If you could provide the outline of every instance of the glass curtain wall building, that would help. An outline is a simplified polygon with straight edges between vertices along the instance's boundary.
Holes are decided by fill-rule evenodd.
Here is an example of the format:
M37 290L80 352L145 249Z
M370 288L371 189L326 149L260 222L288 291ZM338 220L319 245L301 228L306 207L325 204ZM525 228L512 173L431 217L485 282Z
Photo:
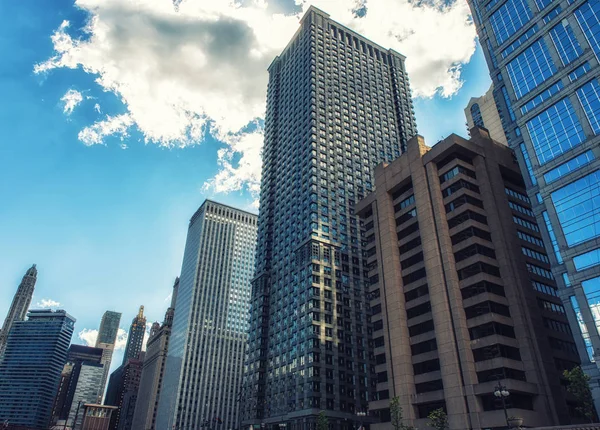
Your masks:
M600 105L600 2L595 0L469 0L494 85L494 93L509 145L514 149L528 184L529 196L534 204L533 210L543 231L545 242L549 244L554 276L561 287L562 299L568 311L572 329L577 334L578 348L586 371L592 376L596 405L600 407L599 373L595 363L600 357L600 338L598 332L600 325L600 239Z
M239 425L239 405L243 372L244 353L248 336L248 316L256 243L257 215L207 200L192 217L190 221L179 284L176 294L177 300L157 412L156 429L167 429L218 428L224 430L237 429Z
M101 362L103 364L104 368L100 389L98 396L98 403L102 403L109 372L111 365L112 357L117 338L121 316L121 313L111 311L107 311L102 315L101 323L96 342L95 347L103 349L103 354Z
M50 423L54 403L74 328L75 319L64 311L32 310L27 315L28 319L24 321L16 321L13 325L6 344L5 354L0 364L0 422L29 429L46 430Z
M354 213L354 205L373 189L372 171L377 164L397 158L416 129L408 79L402 54L381 47L330 19L326 13L311 6L301 21L299 29L284 51L270 64L266 115L256 268L253 284L249 341L242 398L243 426L263 424L271 429L284 424L289 429L304 429L314 424L319 411L326 410L331 428L357 427L357 413L366 411L374 390L370 316L365 292L370 281L365 274L364 227Z

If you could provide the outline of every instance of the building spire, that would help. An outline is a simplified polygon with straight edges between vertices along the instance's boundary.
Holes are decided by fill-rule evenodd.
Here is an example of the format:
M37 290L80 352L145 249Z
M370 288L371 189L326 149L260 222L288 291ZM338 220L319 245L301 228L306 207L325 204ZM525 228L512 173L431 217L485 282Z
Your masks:
M1 355L6 343L10 331L15 321L24 321L32 299L35 285L37 278L37 271L35 263L26 272L21 281L14 297L8 313L0 332L0 355Z
M143 315L144 311L144 307L142 304L139 309L138 316L138 318L142 319L144 317Z

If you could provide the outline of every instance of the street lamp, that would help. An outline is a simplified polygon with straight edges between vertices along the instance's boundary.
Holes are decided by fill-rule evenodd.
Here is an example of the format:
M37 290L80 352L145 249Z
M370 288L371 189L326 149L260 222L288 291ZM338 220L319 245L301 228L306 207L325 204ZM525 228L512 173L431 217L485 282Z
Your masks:
M506 421L507 427L510 427L508 421L508 414L507 412L505 399L510 395L510 392L499 381L497 385L494 388L494 396L501 399Z
M362 425L362 421L365 416L366 418L367 413L364 411L357 411L356 414L359 418L359 422L360 426L359 425L359 430L361 430L363 426Z

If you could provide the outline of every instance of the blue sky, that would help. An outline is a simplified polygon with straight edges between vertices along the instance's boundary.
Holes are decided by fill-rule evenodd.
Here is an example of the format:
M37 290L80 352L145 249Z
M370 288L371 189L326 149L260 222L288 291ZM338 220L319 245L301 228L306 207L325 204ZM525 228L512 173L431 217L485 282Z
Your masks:
M173 281L180 269L188 219L206 197L248 209L256 197L256 154L242 146L257 141L257 135L246 134L239 125L258 117L255 106L238 110L222 104L220 93L204 96L213 88L220 88L217 82L206 88L193 83L197 105L185 99L186 80L174 83L184 89L179 98L185 106L185 121L180 131L156 126L174 103L161 107L161 93L144 94L144 87L134 88L123 69L135 75L136 67L122 69L119 75L95 65L92 50L74 66L64 59L40 73L34 73L34 66L56 56L56 42L50 39L65 20L69 20L68 35L85 41L98 34L81 31L91 13L67 0L0 2L0 49L6 56L0 67L0 282L0 321L4 317L21 276L32 263L37 263L39 272L33 304L45 299L56 301L78 320L73 341L81 343L77 333L84 329L97 329L102 313L108 309L124 313L121 325L126 330L141 304L145 305L149 321L162 320ZM463 88L448 98L439 94L453 85L448 84L432 96L415 99L418 129L430 144L451 133L466 135L463 109L470 97L484 94L490 82L480 47L462 69ZM134 123L125 133L104 131L98 126L100 143L85 145L79 133L86 128L120 115L128 115ZM435 73L431 62L423 62L423 70L433 71L431 81L417 80L424 94L446 79ZM68 116L61 99L70 88L80 93L83 99ZM243 101L261 99L261 86L251 82L250 89L242 87ZM237 65L224 58L222 68L235 76ZM262 44L264 60L279 48ZM99 76L109 76L115 86L95 82ZM236 164L245 157L252 172L248 173ZM197 57L186 55L185 61L195 58L200 62L213 57L199 53ZM290 10L288 5L271 5L273 11ZM115 53L114 65L122 57L113 48L101 52ZM97 12L107 25L118 24ZM419 52L417 41L406 49ZM219 114L231 110L233 119ZM194 132L193 124L199 124L202 132ZM442 22L444 13L432 12ZM223 169L229 162L233 170Z

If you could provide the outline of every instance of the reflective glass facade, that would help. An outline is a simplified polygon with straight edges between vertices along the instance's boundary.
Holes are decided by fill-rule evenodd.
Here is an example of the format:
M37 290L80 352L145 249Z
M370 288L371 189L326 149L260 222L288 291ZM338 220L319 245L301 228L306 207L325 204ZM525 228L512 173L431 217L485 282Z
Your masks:
M600 378L600 371L592 361L589 352L600 351L600 340L594 319L584 298L583 283L600 275L600 265L589 266L581 271L577 269L581 261L577 257L600 247L600 228L598 215L600 168L600 4L597 0L468 0L496 91L495 96L509 146L515 149L522 171L528 178L528 193L535 203L533 210L544 235L554 274L561 288L570 290L561 295L574 333L584 333L577 343L586 372L597 382ZM594 382L593 389L596 405L600 410L600 384ZM567 287L563 274L567 274L571 286Z
M244 353L247 339L248 319L256 240L257 215L207 200L193 216L190 222L177 294L176 308L157 411L156 428L196 428L218 426L224 430L239 428L239 405L243 372Z
M256 268L253 286L249 341L243 395L243 426L264 424L274 429L285 422L288 430L313 428L320 410L327 411L331 428L354 428L358 426L356 412L366 410L374 392L373 344L370 340L371 321L365 292L372 281L365 275L365 228L354 212L355 204L373 189L373 169L379 162L392 160L401 154L409 138L416 133L409 86L402 55L379 46L332 20L323 12L311 6L301 21L301 27L282 54L275 59L269 69Z
M27 320L15 322L9 335L4 355L0 363L0 420L23 428L45 430L49 427L54 403L74 328L75 319L64 311L34 310L27 314Z

